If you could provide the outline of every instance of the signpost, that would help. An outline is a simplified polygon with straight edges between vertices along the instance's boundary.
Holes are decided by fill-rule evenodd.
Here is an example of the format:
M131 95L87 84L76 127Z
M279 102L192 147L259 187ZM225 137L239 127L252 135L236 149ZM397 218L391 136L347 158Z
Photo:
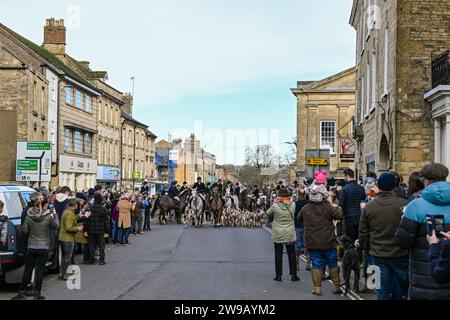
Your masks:
M314 172L318 170L325 170L330 171L330 149L307 149L305 155L305 177L308 179L314 179Z
M133 180L139 180L141 178L140 171L134 171L132 174Z
M51 182L51 165L52 157L51 152L52 146L51 142L17 142L16 169L16 181L21 182Z

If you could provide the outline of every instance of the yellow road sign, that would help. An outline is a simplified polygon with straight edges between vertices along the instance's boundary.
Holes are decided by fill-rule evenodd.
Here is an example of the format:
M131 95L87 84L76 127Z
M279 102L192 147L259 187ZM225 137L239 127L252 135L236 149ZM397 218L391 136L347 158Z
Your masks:
M327 166L328 164L328 163L327 159L319 158L309 158L307 159L306 160L306 165L323 166Z

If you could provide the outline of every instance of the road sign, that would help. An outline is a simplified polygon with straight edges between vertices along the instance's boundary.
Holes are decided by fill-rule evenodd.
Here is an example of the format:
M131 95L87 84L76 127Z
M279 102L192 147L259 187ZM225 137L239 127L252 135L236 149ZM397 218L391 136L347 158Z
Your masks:
M319 158L310 158L306 159L306 165L321 166L327 166L328 164L328 163L327 159Z
M141 175L140 176L140 171L134 171L132 174L134 180L136 180L140 179Z
M16 169L16 181L39 182L51 182L51 169L52 159L51 152L52 146L51 142L17 142Z

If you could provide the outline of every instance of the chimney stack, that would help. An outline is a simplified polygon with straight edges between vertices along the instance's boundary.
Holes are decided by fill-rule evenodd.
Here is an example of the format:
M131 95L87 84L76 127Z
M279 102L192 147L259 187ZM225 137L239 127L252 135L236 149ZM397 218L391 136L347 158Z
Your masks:
M124 103L125 104L121 107L122 111L123 111L129 115L132 116L133 106L133 96L130 94L132 93L125 93L122 98Z
M46 24L44 27L44 40L43 47L52 53L56 55L65 55L66 35L66 29L64 25L64 19L56 20L51 18L46 20Z

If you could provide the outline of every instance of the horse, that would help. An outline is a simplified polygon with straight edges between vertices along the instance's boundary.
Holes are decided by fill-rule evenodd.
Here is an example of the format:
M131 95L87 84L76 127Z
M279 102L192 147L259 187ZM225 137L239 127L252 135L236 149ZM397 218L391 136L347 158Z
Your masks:
M181 208L186 208L187 204L186 200L190 192L186 191L185 193L184 190L180 196L179 195L180 201L178 202L176 201L168 195L160 196L156 200L152 207L151 212L151 217L153 217L157 209L159 210L158 220L160 224L167 224L167 215L171 210L175 210L175 219L177 224L182 224L181 217Z
M202 198L198 195L196 190L195 190L193 191L192 192L192 196L190 200L189 207L190 214L191 216L194 220L196 228L201 227L203 227L205 221L205 217L203 207L204 209L204 204Z
M215 188L212 193L212 198L209 205L210 208L214 219L213 223L215 228L220 227L222 212L223 214L223 201L221 195L218 190L219 189Z

